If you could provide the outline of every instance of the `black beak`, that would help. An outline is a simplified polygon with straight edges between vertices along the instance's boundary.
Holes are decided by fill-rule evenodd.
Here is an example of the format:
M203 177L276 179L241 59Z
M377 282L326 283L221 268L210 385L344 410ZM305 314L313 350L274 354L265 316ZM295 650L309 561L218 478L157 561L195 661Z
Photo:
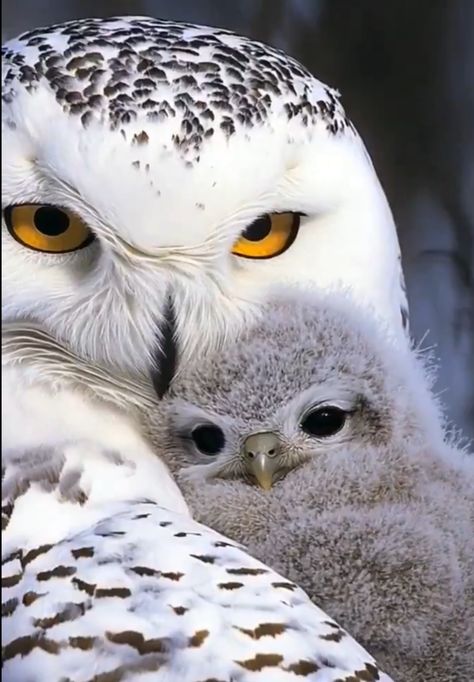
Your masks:
M154 388L160 400L168 391L176 370L177 362L177 350L175 340L175 334L176 322L173 304L169 297L164 313L164 315L160 330L160 340L156 355L154 359L155 363L151 373L151 377Z

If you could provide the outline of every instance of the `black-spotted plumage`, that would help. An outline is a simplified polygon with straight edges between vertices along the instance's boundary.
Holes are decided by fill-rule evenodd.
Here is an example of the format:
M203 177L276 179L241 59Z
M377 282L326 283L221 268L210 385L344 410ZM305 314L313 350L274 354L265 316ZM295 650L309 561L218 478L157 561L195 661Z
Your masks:
M339 102L336 91L320 83L298 62L276 49L235 35L229 31L143 17L131 18L85 19L27 32L3 48L4 74L4 101L11 102L19 85L32 93L40 86L48 85L65 112L79 117L85 127L95 118L106 119L112 129L124 129L143 112L149 124L176 117L182 119L180 130L173 137L174 145L183 150L197 152L218 128L230 137L239 129L270 122L273 116L283 116L288 120L295 118L305 127L321 119L330 133L337 134L351 126ZM133 137L132 144L147 144L144 132Z

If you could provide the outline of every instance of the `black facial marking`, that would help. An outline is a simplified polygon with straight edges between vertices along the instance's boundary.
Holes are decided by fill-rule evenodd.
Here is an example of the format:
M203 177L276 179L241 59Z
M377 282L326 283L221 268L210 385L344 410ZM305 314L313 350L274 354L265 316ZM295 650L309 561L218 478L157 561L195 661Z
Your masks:
M160 345L155 360L155 364L151 373L152 382L157 395L161 399L168 391L176 370L177 360L177 349L175 339L176 322L173 304L169 297L165 310L160 332Z

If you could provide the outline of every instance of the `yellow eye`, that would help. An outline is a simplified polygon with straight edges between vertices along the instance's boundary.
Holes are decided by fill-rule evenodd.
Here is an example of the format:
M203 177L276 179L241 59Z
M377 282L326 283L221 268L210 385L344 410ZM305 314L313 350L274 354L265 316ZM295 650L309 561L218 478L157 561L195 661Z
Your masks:
M286 212L266 214L249 225L233 246L232 253L239 256L248 258L259 259L271 258L280 255L290 247L296 237L300 222L300 214Z
M65 209L47 205L24 204L8 207L5 211L5 218L8 229L11 234L18 242L27 247L34 250L51 253L65 253L77 250L86 246L94 239L94 235L87 225L76 215Z

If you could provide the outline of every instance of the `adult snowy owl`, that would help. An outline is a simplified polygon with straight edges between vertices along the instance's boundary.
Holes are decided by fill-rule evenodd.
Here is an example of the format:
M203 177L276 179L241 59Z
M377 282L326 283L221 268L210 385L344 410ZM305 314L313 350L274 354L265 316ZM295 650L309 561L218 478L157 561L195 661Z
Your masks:
M117 372L152 375L159 393L165 392L173 373L239 330L264 299L268 284L293 281L329 288L343 285L387 322L398 335L407 316L398 242L391 213L364 146L339 103L339 95L282 52L223 30L146 18L84 19L29 32L6 44L3 53L3 305L4 320L34 319L60 343L77 354Z
M158 666L160 632L151 629L149 576L131 573L130 561L151 559L145 567L162 572L177 543L163 534L159 552L144 525L168 514L182 514L187 507L171 477L139 436L134 406L144 408L143 386L151 374L156 393L163 396L174 377L248 324L261 308L268 288L279 281L348 289L400 335L406 307L396 234L390 210L361 140L345 116L337 95L283 53L224 31L144 18L79 21L29 32L5 45L3 56L3 123L2 340L3 380L4 552L10 551L4 573L10 593L5 603L9 679L26 679L34 665L34 676L65 660L69 679L81 679L81 668L92 677L113 669L116 679L140 672L136 658L149 651L148 664ZM326 657L325 653L294 670L284 657L270 670L241 671L241 679L283 679L307 674L308 679L383 679L365 651L348 662ZM204 636L190 612L189 629L173 630L178 648ZM152 512L152 520L132 518L132 506L145 498L169 510ZM130 581L146 615L125 610L135 604L123 598L123 582ZM255 637L241 632L248 645L276 647L276 640L256 629ZM208 585L219 568L194 558L202 572L197 582ZM92 595L88 573L98 571L90 547L106 570ZM102 670L87 668L97 647L110 653ZM207 639L197 653L224 651L215 640ZM322 632L344 656L342 634ZM121 540L113 548L101 535L104 524ZM103 638L80 631L80 622L95 623ZM219 622L227 602L208 614L214 625ZM291 640L298 617L295 608L286 633ZM113 642L106 634L121 623ZM243 661L251 661L261 650L253 650ZM135 543L130 524L139 527ZM235 600L249 601L237 589ZM102 621L101 599L107 600ZM268 659L256 659L257 669Z

